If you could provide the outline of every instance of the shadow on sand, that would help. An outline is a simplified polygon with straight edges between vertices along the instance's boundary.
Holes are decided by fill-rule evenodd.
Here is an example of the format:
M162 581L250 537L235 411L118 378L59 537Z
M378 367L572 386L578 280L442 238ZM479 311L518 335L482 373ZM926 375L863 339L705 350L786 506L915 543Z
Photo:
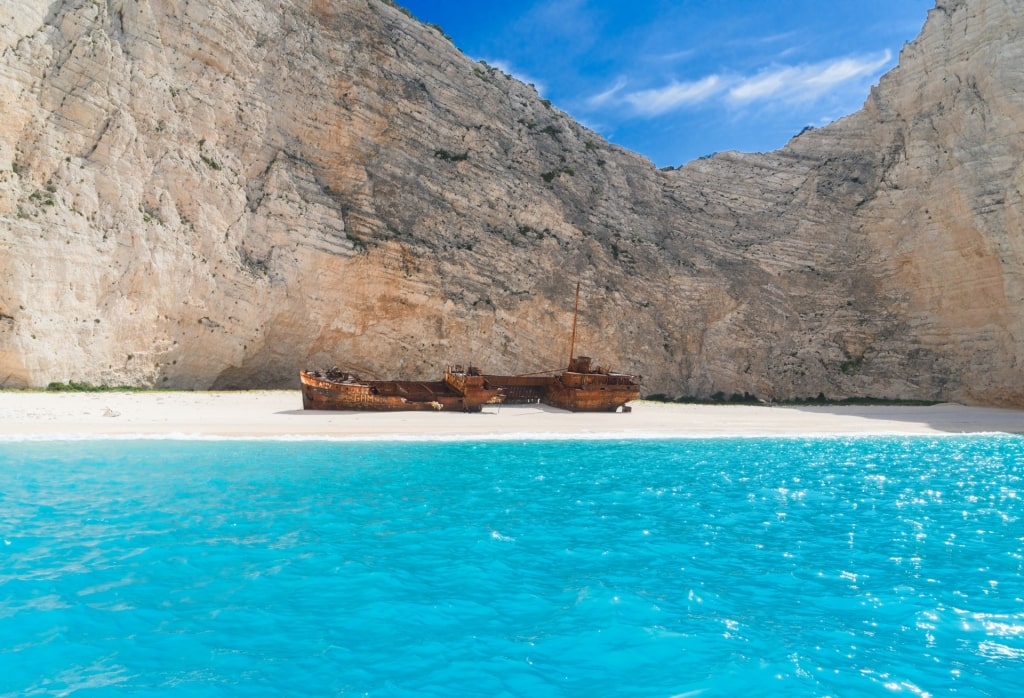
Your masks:
M1024 434L1024 411L989 407L972 407L948 403L926 406L871 405L867 406L796 406L788 405L784 408L804 413L870 420L877 420L927 426L936 431L954 434L967 433L1001 433Z

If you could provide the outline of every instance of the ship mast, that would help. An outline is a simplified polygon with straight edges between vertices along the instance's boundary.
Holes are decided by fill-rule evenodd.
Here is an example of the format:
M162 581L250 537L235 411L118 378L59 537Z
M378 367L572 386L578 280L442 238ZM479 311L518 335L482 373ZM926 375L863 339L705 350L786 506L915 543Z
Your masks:
M568 366L571 366L574 354L574 348L576 336L579 300L580 282L578 281L577 283L575 299L574 314L571 339Z

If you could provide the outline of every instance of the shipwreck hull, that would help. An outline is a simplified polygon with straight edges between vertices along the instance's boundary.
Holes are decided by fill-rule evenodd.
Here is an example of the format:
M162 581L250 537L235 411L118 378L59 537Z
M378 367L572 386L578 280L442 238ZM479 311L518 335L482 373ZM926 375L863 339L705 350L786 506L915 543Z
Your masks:
M300 379L304 410L353 411L452 411L479 412L483 405L499 397L498 391L470 382L464 392L457 391L448 380L438 381L361 381L350 374L337 372L315 372L301 371Z
M460 366L449 366L445 371L444 381L449 388L463 397L466 411L478 411L486 404L495 404L503 402L504 396L501 389L493 385L476 368L471 366L465 369Z
M535 404L545 402L551 385L557 378L553 376L513 376L487 375L486 378L489 384L498 387L503 395L502 404Z
M639 376L615 373L591 366L590 357L575 357L570 362L569 370L553 375L484 375L474 367L448 366L442 381L362 380L350 373L336 369L321 371L300 371L304 410L360 411L413 411L418 410L479 412L485 404L530 404L542 403L574 412L615 412L640 396Z
M638 377L627 374L614 373L591 367L591 359L587 357L576 357L571 360L569 369L557 375L505 376L486 376L488 383L502 390L505 404L542 403L574 412L615 412L627 403L640 397L640 388Z
M550 388L544 402L555 407L575 412L615 412L622 408L629 402L639 398L640 394L639 389L631 386L618 386L614 385L585 387L568 387L557 380Z

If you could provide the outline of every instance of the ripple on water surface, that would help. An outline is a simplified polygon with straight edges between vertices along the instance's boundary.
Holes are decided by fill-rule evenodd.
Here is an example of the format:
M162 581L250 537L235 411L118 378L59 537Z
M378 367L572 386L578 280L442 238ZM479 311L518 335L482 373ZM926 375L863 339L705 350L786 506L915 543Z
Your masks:
M0 447L0 696L160 694L373 695L870 695L881 694L987 696L1024 693L1024 527L1021 498L1024 440L1016 437L415 443L125 442L7 443Z

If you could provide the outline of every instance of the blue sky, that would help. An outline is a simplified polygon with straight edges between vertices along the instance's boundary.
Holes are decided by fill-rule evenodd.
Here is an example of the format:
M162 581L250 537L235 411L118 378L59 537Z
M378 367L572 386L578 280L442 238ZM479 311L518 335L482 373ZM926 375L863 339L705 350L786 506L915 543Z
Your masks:
M658 167L683 164L695 158L724 150L765 151L779 148L806 125L820 126L859 109L879 77L896 65L901 46L918 35L935 0L778 0L774 2L747 0L473 0L397 0L422 21L439 25L471 59L484 61L534 85L554 105L613 142L649 157Z

